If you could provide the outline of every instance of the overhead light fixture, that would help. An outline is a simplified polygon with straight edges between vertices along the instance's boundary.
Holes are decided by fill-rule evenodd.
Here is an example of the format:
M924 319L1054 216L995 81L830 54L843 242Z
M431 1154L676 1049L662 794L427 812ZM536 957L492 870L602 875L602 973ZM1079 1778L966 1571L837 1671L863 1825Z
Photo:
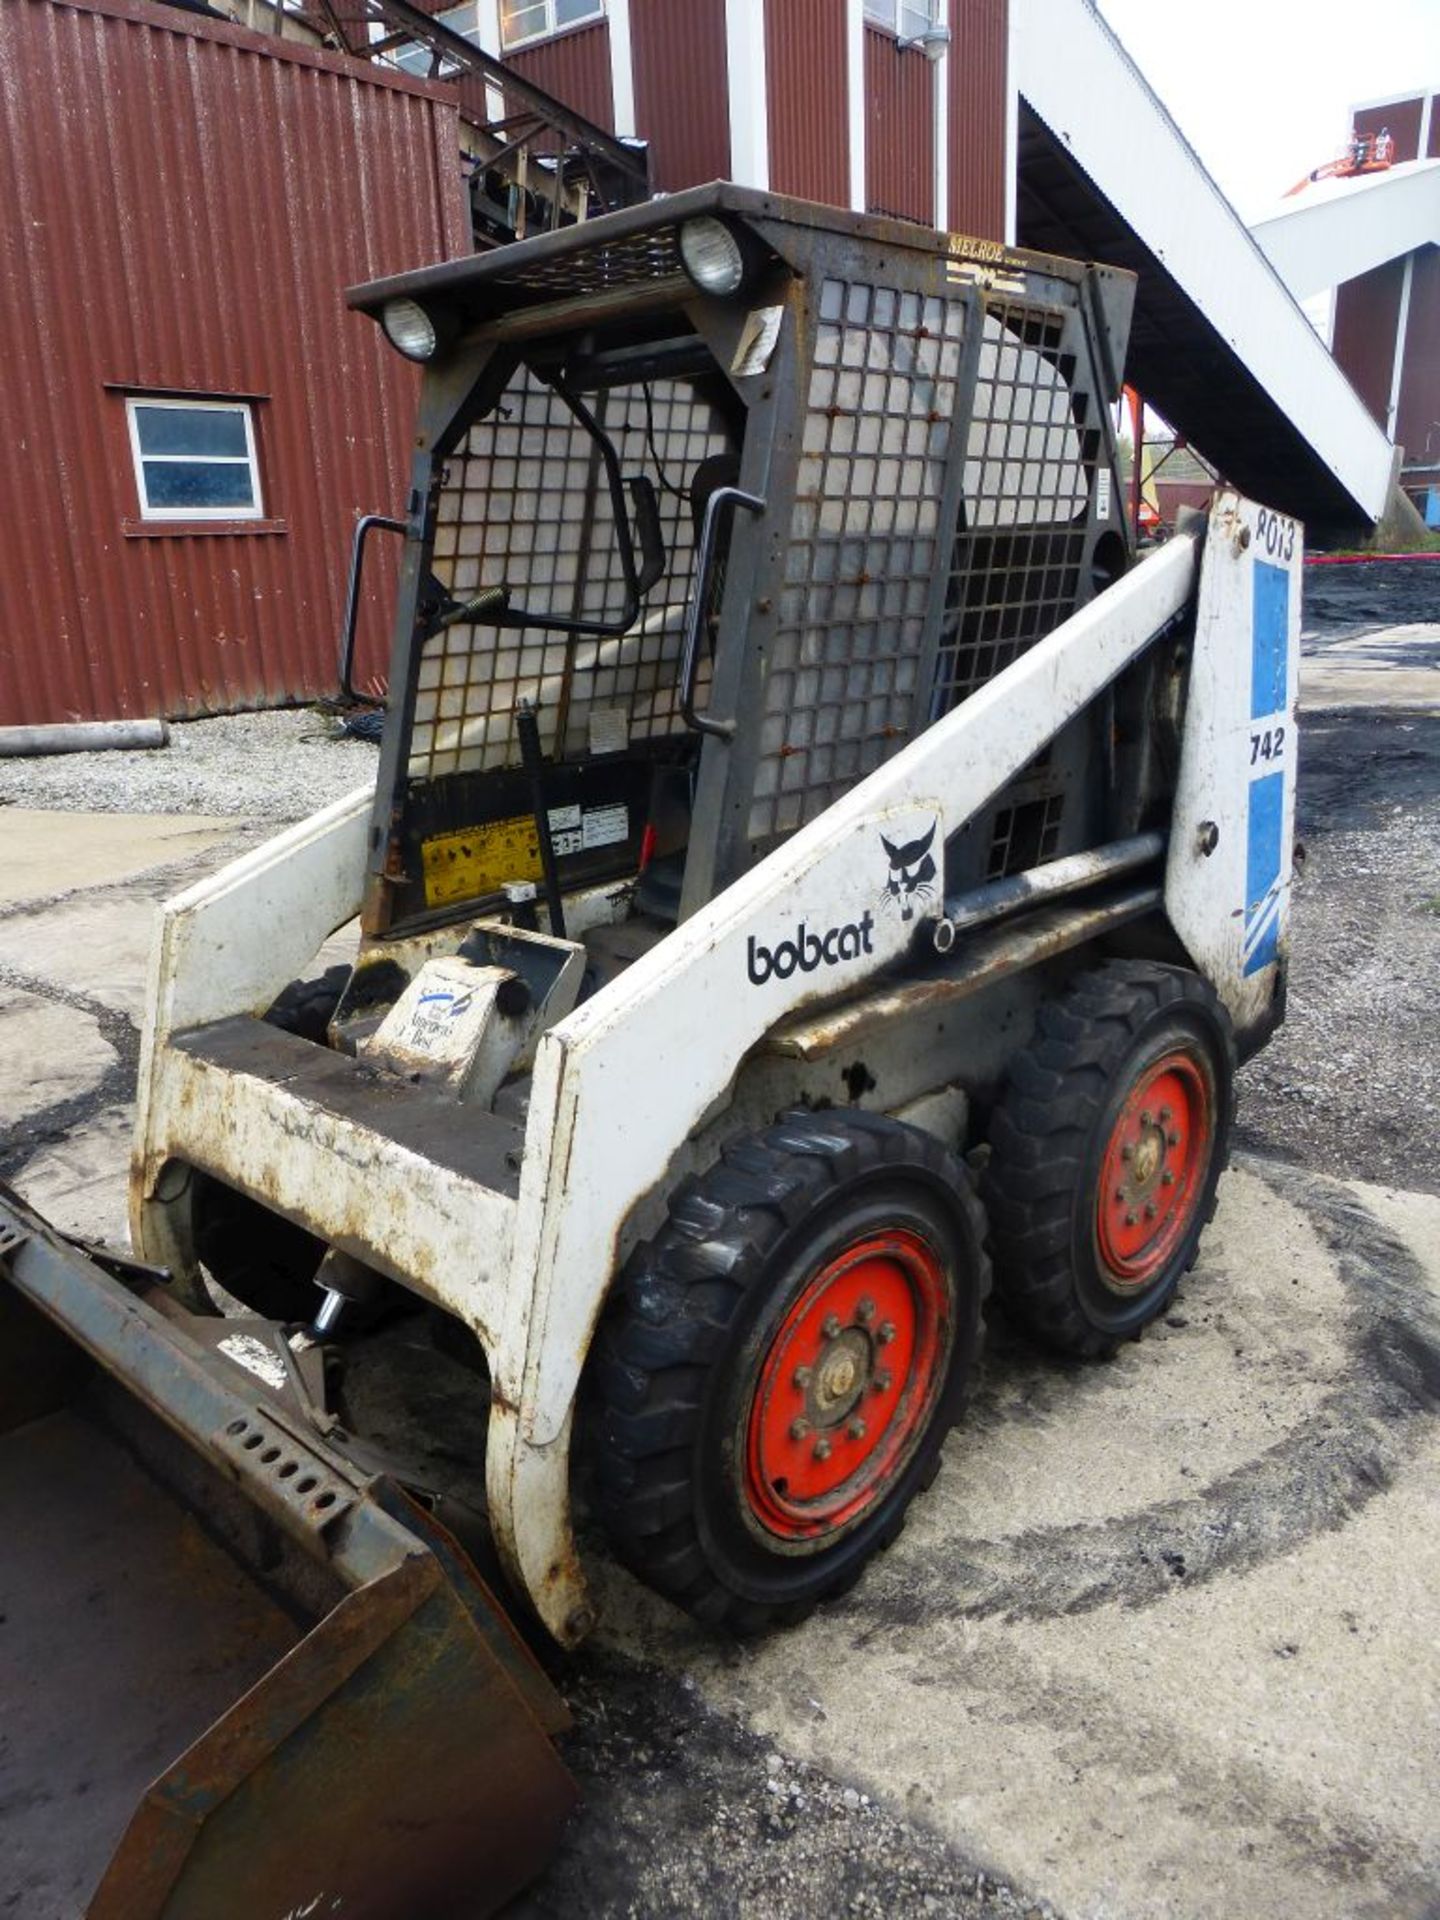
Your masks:
M397 297L386 302L380 314L382 328L393 346L402 354L413 361L423 362L433 358L441 343L442 329L427 310L417 302L406 297Z
M718 296L732 295L740 290L746 277L746 257L740 241L728 224L714 217L702 215L683 221L679 233L679 250L686 273L700 290Z

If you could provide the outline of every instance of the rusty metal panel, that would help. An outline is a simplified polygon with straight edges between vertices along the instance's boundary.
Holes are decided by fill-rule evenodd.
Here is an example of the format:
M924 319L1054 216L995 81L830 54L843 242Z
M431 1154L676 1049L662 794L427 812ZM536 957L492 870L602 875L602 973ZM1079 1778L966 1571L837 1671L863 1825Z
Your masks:
M1440 250L1433 246L1419 250L1413 260L1410 303L1404 349L1404 365L1394 438L1405 449L1407 463L1431 466L1440 461Z
M506 55L504 64L611 133L615 125L613 105L608 22L602 19Z
M1008 0L950 0L951 45L948 57L949 195L948 225L951 230L1001 241L1005 239Z
M651 144L653 183L658 190L673 190L730 176L725 0L691 0L683 7L670 0L631 0L631 27L637 129Z
M930 224L933 220L934 178L934 78L931 63L919 49L901 49L893 33L867 24L865 33L866 153L866 193L868 209Z
M28 449L26 482L11 502L0 577L0 722L232 710L331 690L351 530L358 513L403 510L416 378L368 321L344 308L347 285L470 245L452 92L143 0L19 0L0 9L0 92L7 135L0 149L0 182L10 214L0 230L0 335L10 345L0 383L13 444ZM135 392L245 398L252 403L265 520L207 525L142 521L124 403ZM360 680L384 662L383 592L377 578L361 625Z
M841 206L849 206L848 116L846 0L768 0L766 11L766 51L769 100L770 182L774 190Z
M1419 141L1423 111L1423 96L1417 94L1414 98L1396 100L1377 106L1356 110L1351 118L1355 135L1373 136L1387 128L1395 143L1394 159L1397 164L1419 158Z
M1394 261L1345 283L1337 292L1333 336L1334 357L1377 422L1384 426L1388 408L1404 272L1404 261Z

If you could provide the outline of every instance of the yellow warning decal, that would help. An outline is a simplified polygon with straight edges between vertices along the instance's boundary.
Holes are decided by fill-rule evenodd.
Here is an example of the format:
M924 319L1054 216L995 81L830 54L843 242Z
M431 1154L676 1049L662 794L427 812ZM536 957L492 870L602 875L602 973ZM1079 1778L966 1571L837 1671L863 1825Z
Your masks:
M421 843L426 905L433 908L499 891L506 881L539 880L542 871L536 827L532 818L522 816L438 835Z

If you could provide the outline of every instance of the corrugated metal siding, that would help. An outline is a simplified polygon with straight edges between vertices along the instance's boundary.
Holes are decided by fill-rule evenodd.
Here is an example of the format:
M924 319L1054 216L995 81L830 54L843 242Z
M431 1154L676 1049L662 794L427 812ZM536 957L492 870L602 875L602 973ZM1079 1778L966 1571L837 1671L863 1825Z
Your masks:
M631 33L637 133L651 143L652 181L657 190L672 190L730 176L725 0L631 0Z
M0 183L7 212L0 229L0 386L11 449L28 461L28 480L10 506L0 567L0 721L226 710L330 689L349 544L355 515L403 507L416 379L368 320L344 310L346 286L467 248L454 107L430 89L375 80L365 68L138 0L8 0L0 9ZM124 391L144 388L254 396L264 505L276 532L153 533L141 526L125 423ZM385 658L378 593L367 633L373 667Z
M1416 159L1419 154L1419 139L1422 117L1422 97L1418 95L1414 98L1354 112L1353 127L1356 134L1374 135L1387 127L1396 144L1394 158L1397 163Z
M766 51L769 104L770 185L777 191L842 206L849 206L848 114L846 0L766 0Z
M600 20L505 56L505 64L609 132L614 128L608 21Z
M1403 281L1403 262L1396 260L1344 284L1337 290L1333 336L1334 357L1379 424L1384 427L1393 372L1394 349Z
M932 65L920 50L901 50L892 34L868 25L865 30L866 145L866 189L868 209L928 223L933 222L934 83Z
M1429 246L1417 252L1414 261L1400 400L1397 412L1395 439L1405 448L1407 461L1412 464L1440 463L1440 248Z
M950 19L952 38L949 54L949 228L954 231L1002 241L1005 236L1008 0L951 0Z

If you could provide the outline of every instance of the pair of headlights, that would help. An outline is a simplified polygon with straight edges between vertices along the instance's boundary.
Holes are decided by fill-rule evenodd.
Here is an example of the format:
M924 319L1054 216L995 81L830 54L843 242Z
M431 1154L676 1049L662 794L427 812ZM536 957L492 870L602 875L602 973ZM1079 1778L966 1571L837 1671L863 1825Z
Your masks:
M682 263L689 278L700 291L722 298L740 292L747 277L747 253L736 233L723 221L712 216L696 216L681 224L678 242ZM432 359L449 333L421 303L407 297L397 297L384 304L380 317L383 330L396 350L416 362Z

